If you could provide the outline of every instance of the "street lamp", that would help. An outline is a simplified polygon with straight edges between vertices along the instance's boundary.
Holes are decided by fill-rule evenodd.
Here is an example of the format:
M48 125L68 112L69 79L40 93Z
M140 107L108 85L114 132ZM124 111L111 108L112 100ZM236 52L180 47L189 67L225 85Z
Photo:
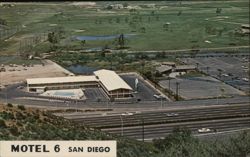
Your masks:
M161 103L161 108L163 108L163 97L164 96L160 95Z
M122 137L124 133L124 129L123 131L124 127L123 121L122 116L122 115L120 115L121 125L121 135Z
M179 92L178 94L179 90L179 87L180 83L178 82L176 82L176 100L178 100L178 98Z
M75 101L76 105L76 112L78 112L78 105L77 107L78 103L77 105L78 101L77 100Z

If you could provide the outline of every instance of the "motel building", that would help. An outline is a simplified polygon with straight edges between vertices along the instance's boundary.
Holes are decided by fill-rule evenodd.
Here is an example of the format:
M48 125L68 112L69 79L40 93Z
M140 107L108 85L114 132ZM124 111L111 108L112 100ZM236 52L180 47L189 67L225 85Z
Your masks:
M27 84L27 88L28 92L42 93L49 90L73 89L86 88L97 87L101 87L105 93L109 98L127 98L132 97L133 89L116 73L114 71L108 70L102 69L104 70L99 70L94 72L94 75L86 76L70 76L64 77L42 78L34 78L28 79L26 80Z

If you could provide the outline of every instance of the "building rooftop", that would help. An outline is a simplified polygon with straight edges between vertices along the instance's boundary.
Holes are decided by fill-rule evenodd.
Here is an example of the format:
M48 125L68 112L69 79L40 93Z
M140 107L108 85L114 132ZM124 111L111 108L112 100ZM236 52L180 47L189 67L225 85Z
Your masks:
M132 88L117 74L113 71L107 70L102 69L102 70L95 71L94 73L98 78L100 81L105 87L108 91L110 91L118 89L125 89L132 90Z
M156 71L160 72L161 73L172 70L172 67L167 65L162 65L158 67L156 67Z
M163 65L175 66L177 64L174 62L162 62L162 66Z
M59 83L72 83L79 82L96 81L97 83L98 79L94 76L70 76L66 77L60 77L44 78L37 78L27 79L27 84L42 84Z
M175 70L192 70L196 69L196 66L194 65L179 65L177 66L176 66Z

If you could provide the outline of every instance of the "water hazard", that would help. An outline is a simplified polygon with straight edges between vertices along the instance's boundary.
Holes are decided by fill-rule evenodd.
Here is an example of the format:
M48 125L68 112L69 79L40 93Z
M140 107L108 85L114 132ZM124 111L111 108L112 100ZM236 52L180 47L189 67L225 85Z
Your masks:
M106 35L92 36L75 36L75 39L82 41L84 40L88 41L99 40L109 40L117 38L121 35L119 34L117 35ZM130 38L136 35L137 34L124 34L125 39L126 38Z

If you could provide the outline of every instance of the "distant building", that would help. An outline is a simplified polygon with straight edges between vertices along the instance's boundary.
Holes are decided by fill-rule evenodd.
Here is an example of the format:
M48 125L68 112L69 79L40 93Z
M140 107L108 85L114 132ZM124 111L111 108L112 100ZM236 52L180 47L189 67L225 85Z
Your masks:
M196 66L192 65L177 65L173 62L163 62L162 65L161 65L157 67L156 66L156 71L162 74L167 74L167 75L173 72L188 72L196 70Z
M174 62L162 62L162 65L167 65L168 66L175 67L176 65L176 63Z
M98 79L94 76L69 76L67 77L62 77L44 78L35 78L27 79L27 90L30 92L35 92L40 93L44 92L48 90L69 89L80 88L97 86L98 84Z
M156 67L156 71L160 73L161 74L169 74L173 71L172 70L173 67L166 65L160 65L162 66Z
M196 66L192 65L178 65L180 66L175 66L177 67L173 70L176 72L186 72L195 71L196 70Z
M105 92L109 98L123 98L132 97L132 95L133 89L117 74L113 71L107 70L99 70L94 72L94 75L88 76L71 76L65 77L43 78L34 78L28 79L26 80L27 84L27 90L30 92L35 92L40 93L44 92L48 90L67 89L85 88L92 87L101 87Z

